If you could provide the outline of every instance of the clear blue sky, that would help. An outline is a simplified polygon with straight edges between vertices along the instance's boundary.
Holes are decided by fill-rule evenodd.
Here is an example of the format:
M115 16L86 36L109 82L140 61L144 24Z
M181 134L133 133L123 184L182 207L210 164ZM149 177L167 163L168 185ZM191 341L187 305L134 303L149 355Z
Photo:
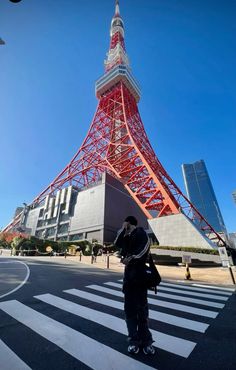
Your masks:
M66 165L80 146L87 132L97 105L94 90L95 80L103 74L103 61L109 46L109 31L111 18L114 12L114 0L22 0L18 5L5 0L0 0L0 36L7 44L0 47L0 158L0 229L11 220L16 207L29 202L43 190ZM229 232L236 231L236 206L233 202L231 193L236 187L236 162L235 157L236 129L236 75L235 71L236 59L235 41L236 37L236 1L229 0L120 0L121 13L124 20L126 45L134 75L141 85L142 95L139 107L142 119L151 143L158 157L175 182L185 192L180 164L204 159L227 227Z

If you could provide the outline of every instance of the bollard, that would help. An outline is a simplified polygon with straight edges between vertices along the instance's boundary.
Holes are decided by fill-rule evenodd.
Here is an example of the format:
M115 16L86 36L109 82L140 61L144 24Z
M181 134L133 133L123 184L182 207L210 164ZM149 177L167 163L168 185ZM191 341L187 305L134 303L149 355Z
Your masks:
M188 263L186 263L186 268L185 279L188 280L192 280L190 272Z
M80 262L82 259L82 251L80 251L79 260Z
M235 286L235 281L233 271L232 273L232 269L229 263L228 266L231 277L233 283Z
M94 261L94 257L92 252L91 257L91 263L92 265Z
M67 251L65 251L64 257L66 258L67 255Z
M109 253L107 253L107 269L109 269Z

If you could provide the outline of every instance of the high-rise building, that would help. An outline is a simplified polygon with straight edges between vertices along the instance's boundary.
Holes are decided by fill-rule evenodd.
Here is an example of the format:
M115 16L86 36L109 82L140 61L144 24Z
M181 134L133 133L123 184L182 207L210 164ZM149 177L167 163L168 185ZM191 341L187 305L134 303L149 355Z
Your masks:
M212 184L204 161L202 159L191 164L183 164L182 167L183 174L185 186L188 198L194 205L198 210L213 227L217 232L221 232L226 233L226 229L220 209L218 204Z
M236 190L234 190L232 194L233 199L236 204Z

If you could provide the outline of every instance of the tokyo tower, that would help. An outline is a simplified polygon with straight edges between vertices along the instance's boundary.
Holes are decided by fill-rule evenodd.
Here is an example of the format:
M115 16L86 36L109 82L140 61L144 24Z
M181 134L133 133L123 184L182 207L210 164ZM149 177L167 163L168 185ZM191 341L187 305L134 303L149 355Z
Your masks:
M98 106L87 135L78 151L69 163L49 185L32 202L29 207L37 207L44 202L47 196L56 195L57 191L69 186L79 189L83 189L98 182L101 177L102 173L106 172L120 181L131 196L149 220L163 218L173 215L182 214L203 233L218 245L225 245L225 242L184 195L165 170L153 150L146 133L137 106L140 99L140 89L132 74L126 50L124 36L124 23L120 14L119 1L115 1L115 13L111 21L109 50L105 62L105 74L97 80L95 87L96 95L98 99ZM17 215L3 231L9 231L19 224L21 215Z

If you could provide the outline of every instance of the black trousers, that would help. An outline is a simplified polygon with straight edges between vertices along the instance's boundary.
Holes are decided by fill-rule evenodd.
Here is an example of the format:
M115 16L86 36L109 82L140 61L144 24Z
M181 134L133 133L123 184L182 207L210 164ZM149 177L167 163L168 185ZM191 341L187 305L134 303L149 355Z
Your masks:
M152 335L148 327L148 310L147 293L147 289L140 287L126 287L124 290L124 306L125 316L128 332L128 340L130 345L146 346L153 343Z

